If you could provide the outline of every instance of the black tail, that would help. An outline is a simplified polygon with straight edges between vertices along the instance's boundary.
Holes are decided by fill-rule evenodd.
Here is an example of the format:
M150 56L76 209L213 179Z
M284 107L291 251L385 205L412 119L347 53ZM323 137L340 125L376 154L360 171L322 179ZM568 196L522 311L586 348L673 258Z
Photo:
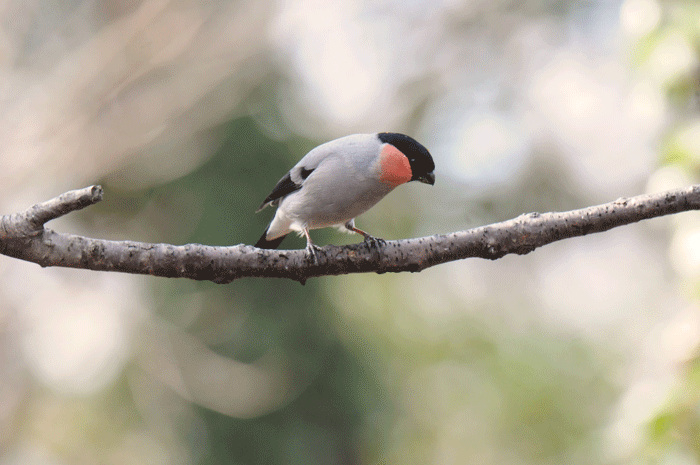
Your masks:
M255 245L255 247L265 249L277 249L286 236L286 235L277 238L272 240L267 240L266 238L269 227L268 227L260 238Z

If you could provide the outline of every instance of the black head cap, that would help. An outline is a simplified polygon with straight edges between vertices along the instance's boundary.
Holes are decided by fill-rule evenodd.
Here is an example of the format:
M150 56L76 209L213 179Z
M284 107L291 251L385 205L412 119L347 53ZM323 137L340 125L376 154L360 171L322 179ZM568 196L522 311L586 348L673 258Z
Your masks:
M432 157L427 149L422 145L411 137L397 133L390 133L384 132L377 135L382 143L387 143L392 145L402 152L408 159L411 167L412 175L411 181L417 180L429 184L433 185L435 181L435 177L433 172L435 167Z

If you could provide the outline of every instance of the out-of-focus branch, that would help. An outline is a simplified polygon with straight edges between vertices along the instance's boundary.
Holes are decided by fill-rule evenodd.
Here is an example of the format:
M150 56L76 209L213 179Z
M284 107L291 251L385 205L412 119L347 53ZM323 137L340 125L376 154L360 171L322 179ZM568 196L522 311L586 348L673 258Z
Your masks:
M102 199L103 191L99 185L69 192L49 201L34 205L25 211L0 217L0 253L44 266L57 266L168 277L180 277L226 283L245 277L266 277L289 278L303 283L310 277L366 272L417 272L435 265L464 258L477 257L495 260L509 254L526 254L544 245L560 240L604 231L643 220L680 212L700 209L700 184L690 187L657 194L623 198L606 204L565 212L525 214L508 221L443 235L393 241L373 246L363 243L340 247L328 245L317 252L318 264L309 259L305 250L264 250L242 244L224 247L189 244L181 246L124 241L110 241L54 232L44 226L46 222L96 203Z

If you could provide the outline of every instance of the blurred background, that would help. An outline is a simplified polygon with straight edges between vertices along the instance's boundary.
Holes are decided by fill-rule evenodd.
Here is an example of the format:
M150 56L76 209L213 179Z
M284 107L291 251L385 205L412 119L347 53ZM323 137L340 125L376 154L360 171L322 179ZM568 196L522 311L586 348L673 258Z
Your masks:
M254 244L273 212L253 213L277 181L308 150L325 141L356 132L396 131L410 134L431 150L437 166L435 187L414 183L399 188L357 221L359 227L387 240L444 233L509 219L525 212L567 210L698 182L700 158L700 5L695 1L629 0L401 0L242 0L0 0L0 212L9 214L72 189L99 183L106 189L104 202L48 224L52 229L107 239L218 245ZM472 259L441 265L417 274L340 276L310 280L306 285L276 279L245 279L227 285L78 270L50 269L0 256L0 464L639 464L700 464L700 213L685 213L551 245L524 256L510 256L494 262ZM358 242L331 229L312 233L318 244ZM301 249L305 242L293 236L283 246Z

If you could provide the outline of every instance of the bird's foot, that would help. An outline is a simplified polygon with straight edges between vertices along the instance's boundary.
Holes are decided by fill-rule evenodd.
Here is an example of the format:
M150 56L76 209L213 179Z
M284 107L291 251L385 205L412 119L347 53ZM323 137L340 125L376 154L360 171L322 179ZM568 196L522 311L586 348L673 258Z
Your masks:
M321 250L320 247L319 247L312 243L307 243L306 249L307 251L307 258L311 261L312 261L314 265L318 265L319 261L316 252Z
M365 233L364 238L364 242L366 242L371 246L378 248L381 246L385 246L387 241L383 239L378 237L375 237Z
M315 266L319 264L318 258L316 252L321 249L313 243L309 234L308 228L304 227L302 231L307 240L306 251L307 249L307 257L312 261Z
M354 220L352 220L344 225L348 230L363 236L365 242L376 248L386 245L386 241L384 239L372 236L364 231L359 229L354 226Z

